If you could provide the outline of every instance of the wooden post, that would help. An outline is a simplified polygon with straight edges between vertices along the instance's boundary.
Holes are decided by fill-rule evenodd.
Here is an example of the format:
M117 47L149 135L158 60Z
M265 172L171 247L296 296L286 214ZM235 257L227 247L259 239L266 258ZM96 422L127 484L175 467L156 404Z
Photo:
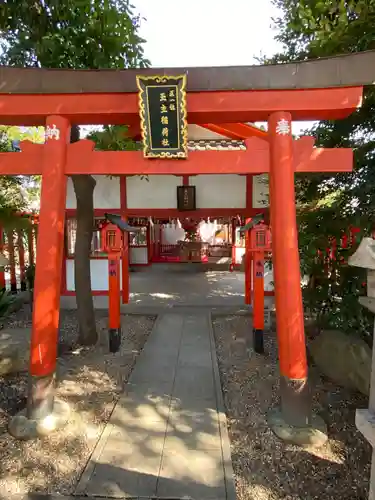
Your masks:
M296 216L293 157L292 151L291 114L284 112L275 112L270 116L268 129L270 138L270 209L272 232L272 241L276 308L277 330L281 379L280 387L282 416L286 423L292 426L301 427L309 425L311 416L310 401L307 378L308 374L307 367L300 271Z
M147 231L146 235L147 239L147 262L149 266L151 264L152 256L152 245L151 228L151 224L149 220L147 223L146 229Z
M245 304L249 305L251 304L252 284L252 254L250 250L250 232L246 230L245 237ZM245 224L247 224L252 219L246 219Z
M21 291L26 291L27 287L26 288L25 269L25 257L23 239L23 231L18 229L17 233L18 251L19 256L20 276L20 281Z
M129 233L124 231L123 235L123 239L122 258L121 262L122 262L122 304L128 304L129 302L130 277L129 272L129 254L130 256L129 247Z
M5 277L5 273L4 268L0 268L0 291L3 290L5 290L6 286ZM4 249L4 233L3 228L4 227L0 226L0 252L3 253Z
M253 286L254 290L253 295L253 344L255 352L262 354L264 353L264 252L254 252L253 259Z
M29 266L33 266L35 261L34 252L34 227L32 224L30 228L29 228L27 233L28 237L28 248L29 262Z
M38 233L33 316L30 361L30 377L27 415L29 419L40 420L52 414L54 409L54 383L57 355L62 261L64 238L64 229L66 194L66 182L65 169L67 150L67 146L70 140L70 124L66 118L59 116L49 116L46 121L46 141L44 146L42 183L39 224Z
M236 264L236 218L232 218L231 231L231 239L232 243L231 256L231 265L230 269L232 272L235 268Z
M162 242L163 236L163 232L162 225L159 220L158 233L158 255L159 259L161 255L163 240Z
M108 269L109 291L109 348L110 352L116 352L120 349L121 341L121 327L120 294L120 262L121 252L109 250L108 257Z
M10 278L11 292L13 293L17 293L16 267L15 260L14 238L14 234L13 230L8 230L7 232L8 248L9 258Z

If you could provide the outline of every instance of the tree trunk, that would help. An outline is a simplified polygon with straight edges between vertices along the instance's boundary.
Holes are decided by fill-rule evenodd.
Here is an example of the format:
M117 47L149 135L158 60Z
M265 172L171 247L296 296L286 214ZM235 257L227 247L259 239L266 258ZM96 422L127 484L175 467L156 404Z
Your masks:
M73 184L77 202L77 221L75 251L75 271L74 273L78 320L79 324L79 335L78 340L81 345L96 345L98 338L96 327L95 314L91 286L91 281L90 258L94 219L94 210L93 195L96 182L92 176L88 175L78 175L72 177ZM79 138L79 127L72 127L72 131L71 142L76 142Z

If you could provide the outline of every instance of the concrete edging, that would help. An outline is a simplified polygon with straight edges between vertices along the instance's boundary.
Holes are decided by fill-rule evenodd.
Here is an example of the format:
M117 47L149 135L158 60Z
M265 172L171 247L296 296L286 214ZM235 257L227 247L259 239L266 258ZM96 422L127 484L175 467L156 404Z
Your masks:
M217 405L220 436L221 434L222 453L224 473L226 493L227 500L236 500L237 498L234 479L234 473L232 463L229 435L227 425L227 421L224 402L221 387L221 383L214 334L212 323L212 314L210 311L208 315L210 342L211 348L211 356Z
M53 494L33 493L27 493L25 494L21 494L11 495L7 496L7 500L87 500L87 496L83 496L67 495L69 496Z
M76 495L84 495L88 484L95 469L96 464L106 444L113 429L113 426L108 422L105 426L103 431L91 455L88 460L87 464L79 480L74 492L74 498L77 498ZM116 403L113 410L116 408L117 402Z

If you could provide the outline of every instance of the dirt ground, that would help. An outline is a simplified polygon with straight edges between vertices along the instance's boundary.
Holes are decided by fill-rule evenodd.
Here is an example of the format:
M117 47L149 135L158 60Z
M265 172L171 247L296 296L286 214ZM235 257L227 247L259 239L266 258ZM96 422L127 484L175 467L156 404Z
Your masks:
M328 425L329 442L321 449L303 449L282 442L275 437L268 427L266 421L267 410L277 404L278 384L277 348L274 334L265 334L266 357L246 352L245 335L252 335L250 318L241 316L214 319L215 338L222 384L227 413L238 500L367 500L371 455L371 448L356 429L354 422L356 408L367 408L367 399L359 393L350 392L321 377L314 366L309 369L314 392L313 409L322 416Z
M6 499L11 494L24 494L30 491L48 493L71 494L108 420L124 384L128 379L136 359L153 327L155 318L147 316L124 316L122 322L122 345L119 353L110 354L106 345L92 349L81 349L74 346L74 342L77 336L77 323L74 311L63 311L61 316L59 352L61 356L59 360L57 396L68 402L72 409L71 419L65 428L42 440L23 442L13 439L7 432L8 419L26 405L27 374L21 374L9 377L0 377L0 499ZM32 325L30 312L27 307L11 316L6 326L18 328ZM106 320L98 314L98 328L105 328Z

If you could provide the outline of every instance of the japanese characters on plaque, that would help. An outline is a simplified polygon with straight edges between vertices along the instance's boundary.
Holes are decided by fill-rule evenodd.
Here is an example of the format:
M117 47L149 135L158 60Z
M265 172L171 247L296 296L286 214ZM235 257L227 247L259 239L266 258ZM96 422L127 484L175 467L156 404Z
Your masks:
M196 209L196 191L195 186L177 186L177 206L178 210L183 211L191 211Z
M137 76L137 83L139 90L139 103L144 156L147 158L187 158L187 147L186 92L186 75L180 76Z

